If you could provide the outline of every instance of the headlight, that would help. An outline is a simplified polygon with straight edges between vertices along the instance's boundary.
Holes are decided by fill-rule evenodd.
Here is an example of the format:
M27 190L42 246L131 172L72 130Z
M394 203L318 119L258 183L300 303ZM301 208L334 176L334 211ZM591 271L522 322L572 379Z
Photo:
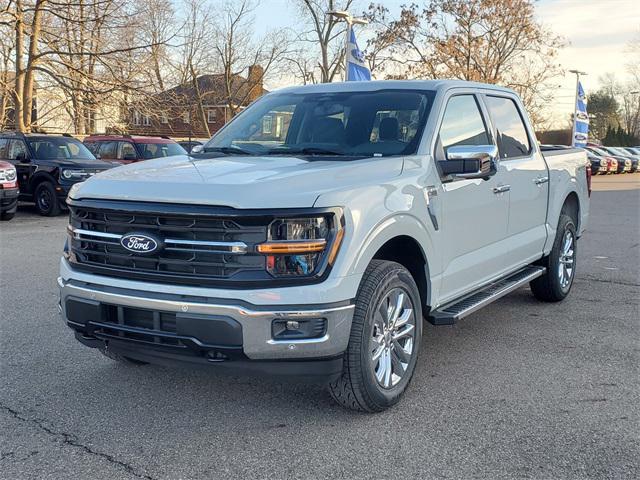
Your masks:
M284 218L275 220L269 225L268 241L257 246L257 251L267 256L267 269L270 274L277 277L288 276L308 276L317 272L324 263L332 264L334 260L341 242L344 231L339 219L333 214L304 218Z
M0 182L4 183L7 182L7 183L15 181L17 177L16 170L13 166L9 168L4 168L0 169Z
M93 175L96 172L82 169L63 169L61 174L64 179L71 180L85 180Z

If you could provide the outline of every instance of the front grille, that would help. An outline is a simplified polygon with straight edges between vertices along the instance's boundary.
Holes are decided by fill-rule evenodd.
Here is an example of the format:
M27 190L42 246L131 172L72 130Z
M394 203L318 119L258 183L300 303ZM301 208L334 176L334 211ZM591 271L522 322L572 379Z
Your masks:
M246 215L229 216L212 213L191 214L196 208L185 207L181 210L171 206L170 213L160 213L162 207L156 204L146 212L143 204L125 208L102 208L94 205L87 207L70 202L70 239L69 261L97 273L168 283L207 284L212 281L240 282L248 279L255 280L268 279L265 257L255 253L255 245L266 241L268 226L272 219L268 216ZM164 245L155 252L144 255L127 250L120 243L121 237L133 233L145 233L159 239Z

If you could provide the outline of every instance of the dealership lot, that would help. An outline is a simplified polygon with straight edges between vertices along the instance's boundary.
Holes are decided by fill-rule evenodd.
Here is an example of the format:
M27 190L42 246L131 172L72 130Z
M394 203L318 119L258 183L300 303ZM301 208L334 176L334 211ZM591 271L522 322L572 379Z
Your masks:
M57 314L55 277L66 226L65 217L41 218L29 207L22 207L14 220L0 227L0 478L188 479L193 478L377 478L637 478L640 474L640 320L640 175L595 177L589 229L580 243L578 274L571 296L561 304L540 304L524 288L451 327L425 326L424 347L412 385L400 405L379 415L354 414L335 405L320 386L276 383L254 378L223 376L210 371L175 370L152 366L133 368L116 364L76 342Z

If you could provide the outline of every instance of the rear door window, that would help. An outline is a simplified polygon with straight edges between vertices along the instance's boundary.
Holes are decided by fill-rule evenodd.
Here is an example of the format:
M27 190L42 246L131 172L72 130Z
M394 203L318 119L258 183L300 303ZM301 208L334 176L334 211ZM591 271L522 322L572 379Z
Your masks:
M119 159L132 160L137 159L137 154L136 150L134 146L131 142L120 142L120 150Z
M108 160L113 160L117 159L117 154L118 142L106 142L102 143L99 150L100 158Z
M11 140L8 145L8 153L7 158L10 160L17 160L24 161L27 156L27 152L25 143L21 140Z
M531 146L525 125L522 117L516 104L512 99L504 97L486 96L486 103L489 113L496 131L499 152L502 159L516 158L528 155L531 151Z

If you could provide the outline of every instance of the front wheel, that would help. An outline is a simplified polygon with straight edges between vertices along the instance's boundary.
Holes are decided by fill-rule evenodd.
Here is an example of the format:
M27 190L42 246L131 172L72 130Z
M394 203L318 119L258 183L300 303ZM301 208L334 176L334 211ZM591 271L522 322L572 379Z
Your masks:
M14 218L15 214L15 212L10 213L6 212L2 212L1 214L0 212L0 221L8 221Z
M575 221L565 213L561 213L553 247L549 255L542 260L541 264L546 267L546 273L532 281L530 285L532 292L537 299L547 302L555 302L563 300L568 294L571 288L575 275L577 248L577 241Z
M40 215L45 216L55 216L60 214L60 204L58 200L54 186L49 182L45 181L38 185L35 191L35 201L36 207Z
M348 347L345 354L343 372L340 378L329 385L330 394L340 404L349 409L368 412L380 412L398 402L409 384L415 369L422 335L422 312L419 292L414 280L406 268L396 262L373 260L366 270L358 292Z

